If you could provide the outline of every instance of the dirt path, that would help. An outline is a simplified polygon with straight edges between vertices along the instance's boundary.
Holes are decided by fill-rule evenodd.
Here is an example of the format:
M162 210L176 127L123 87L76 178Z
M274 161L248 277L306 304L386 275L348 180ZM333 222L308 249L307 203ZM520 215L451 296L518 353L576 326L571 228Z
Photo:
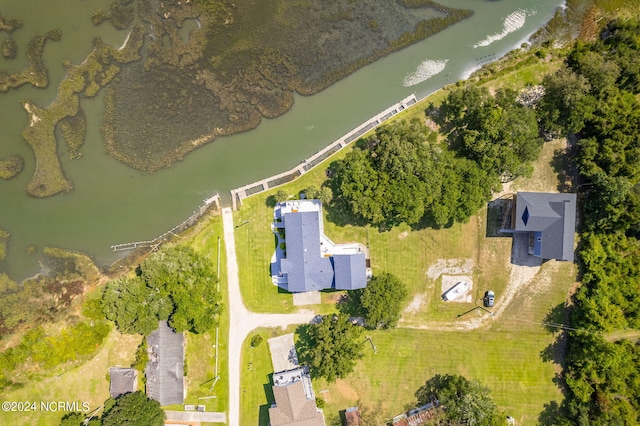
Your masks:
M259 314L251 312L245 307L241 296L236 256L232 210L225 207L222 212L223 223L227 261L227 273L229 302L230 324L228 349L229 353L229 422L229 426L239 426L240 410L240 361L242 345L248 334L257 327L286 327L290 325L308 323L315 317L315 313L309 310L305 310L292 314Z

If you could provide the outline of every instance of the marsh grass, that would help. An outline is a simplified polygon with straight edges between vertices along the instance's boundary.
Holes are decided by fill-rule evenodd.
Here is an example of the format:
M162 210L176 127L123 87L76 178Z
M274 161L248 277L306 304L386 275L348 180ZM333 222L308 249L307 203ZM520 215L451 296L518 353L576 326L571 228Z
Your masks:
M16 154L7 157L7 158L0 160L0 179L9 180L16 176L21 172L24 167L24 159L20 156Z
M250 0L241 2L197 2L176 5L163 2L158 11L145 3L141 8L141 18L154 28L154 32L147 43L147 55L143 63L131 64L116 81L110 95L106 99L104 135L111 155L135 168L152 171L169 166L197 147L218 137L256 128L263 117L274 118L288 111L293 104L293 93L314 94L366 65L431 35L469 16L471 11L452 9L424 0L406 2L367 0L359 1L341 0L321 3L304 0ZM179 31L185 19L197 17L203 28L191 31L188 40L181 39Z

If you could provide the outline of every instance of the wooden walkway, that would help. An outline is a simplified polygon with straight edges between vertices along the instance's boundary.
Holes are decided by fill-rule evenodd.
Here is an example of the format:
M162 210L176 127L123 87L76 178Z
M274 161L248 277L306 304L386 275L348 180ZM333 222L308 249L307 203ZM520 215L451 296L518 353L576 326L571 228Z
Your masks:
M152 240L118 244L112 245L111 248L114 252L128 250L133 250L141 247L158 246L172 236L177 236L177 234L195 223L197 219L201 217L213 203L219 211L221 208L220 198L219 194L215 194L215 195L204 200L202 205L187 219L167 232Z
M231 189L232 207L234 211L242 204L242 200L247 197L276 187L291 181L299 177L357 139L364 134L417 102L416 96L412 94L374 116L318 152L313 155L294 168L284 172L249 184L232 190Z

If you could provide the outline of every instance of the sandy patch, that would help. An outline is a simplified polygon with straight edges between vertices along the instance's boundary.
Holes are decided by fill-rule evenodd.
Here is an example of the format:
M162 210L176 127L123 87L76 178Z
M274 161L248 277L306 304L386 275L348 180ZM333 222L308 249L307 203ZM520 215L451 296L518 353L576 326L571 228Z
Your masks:
M468 282L470 285L469 290L458 297L448 302L459 302L468 303L472 302L472 296L471 292L474 287L472 277L467 275L442 275L442 282L441 289L443 294L445 292L454 286L459 282L464 281Z
M473 271L474 263L473 259L469 258L464 258L462 259L440 259L434 264L429 267L426 273L427 277L432 280L435 280L442 275L445 274L455 275L460 274L469 274Z
M427 294L424 293L415 295L409 305L404 309L403 314L414 314L419 312L426 303L426 295Z
M334 385L336 389L344 398L356 402L358 399L358 394L348 383L341 379L337 379Z
M400 233L398 237L398 238L402 240L405 239L408 235L408 231L403 231L405 232Z
M32 127L37 123L41 121L42 119L33 112L31 106L28 102L25 102L24 105L25 110L30 114L30 122L29 126Z

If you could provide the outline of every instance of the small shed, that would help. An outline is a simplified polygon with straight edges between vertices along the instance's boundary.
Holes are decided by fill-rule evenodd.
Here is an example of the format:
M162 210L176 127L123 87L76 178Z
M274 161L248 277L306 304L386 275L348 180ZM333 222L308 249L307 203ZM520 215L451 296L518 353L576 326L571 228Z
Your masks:
M110 380L110 394L112 398L116 398L121 395L137 391L137 378L138 374L136 370L132 368L114 367L109 368Z

